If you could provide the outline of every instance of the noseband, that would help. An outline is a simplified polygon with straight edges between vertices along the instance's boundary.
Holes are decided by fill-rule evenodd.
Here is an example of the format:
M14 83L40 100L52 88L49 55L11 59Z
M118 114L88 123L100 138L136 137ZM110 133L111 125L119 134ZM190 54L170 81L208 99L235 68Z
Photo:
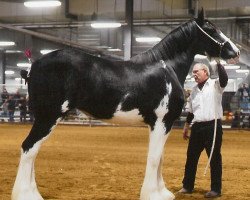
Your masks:
M194 21L196 25L201 31L203 33L216 44L219 46L220 50L219 57L220 57L222 49L226 43L230 41L230 40L228 37L224 42L220 42L216 40L207 33L198 25L196 21Z

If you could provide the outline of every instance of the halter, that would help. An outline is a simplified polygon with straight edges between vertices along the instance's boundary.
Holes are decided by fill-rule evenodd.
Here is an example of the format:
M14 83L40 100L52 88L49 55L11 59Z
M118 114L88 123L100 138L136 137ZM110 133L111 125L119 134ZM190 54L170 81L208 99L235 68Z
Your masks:
M194 21L196 25L201 31L203 33L210 39L215 43L218 45L219 45L220 49L219 57L220 57L222 49L225 44L226 43L230 41L230 40L228 37L224 42L220 42L216 40L207 33L198 25L196 21Z

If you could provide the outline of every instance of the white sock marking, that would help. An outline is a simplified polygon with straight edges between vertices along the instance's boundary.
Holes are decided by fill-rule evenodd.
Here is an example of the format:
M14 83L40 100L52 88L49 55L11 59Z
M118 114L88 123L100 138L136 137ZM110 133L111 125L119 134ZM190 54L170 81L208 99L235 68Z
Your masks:
M14 186L12 192L11 200L43 200L37 188L36 182L35 179L35 172L34 167L35 159L37 155L42 143L49 137L52 131L60 120L62 118L58 118L54 126L52 126L48 135L35 143L31 149L30 148L28 152L23 152L23 149L21 152L21 156L17 174Z
M162 175L161 167L163 160L162 155L164 150L164 146L169 135L169 133L166 133L166 128L163 122L163 118L168 112L167 105L168 107L169 96L172 91L172 87L170 83L166 85L168 93L164 96L159 105L155 110L156 116L157 116L157 120L155 124L154 129L150 134L149 149L147 161L146 172L143 185L142 187L140 199L143 200L152 200L156 199L165 200L170 200L174 199L174 195L166 188Z

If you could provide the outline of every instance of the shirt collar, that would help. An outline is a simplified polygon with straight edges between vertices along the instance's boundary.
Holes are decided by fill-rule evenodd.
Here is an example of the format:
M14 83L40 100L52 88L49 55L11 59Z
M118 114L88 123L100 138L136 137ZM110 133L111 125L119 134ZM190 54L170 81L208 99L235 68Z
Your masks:
M213 79L209 78L208 79L205 84L206 86L206 84L209 85L211 84L212 80Z
M204 86L209 85L210 85L212 81L211 77L210 79L209 77L205 83L202 88L204 88ZM194 87L197 91L199 88L197 83Z

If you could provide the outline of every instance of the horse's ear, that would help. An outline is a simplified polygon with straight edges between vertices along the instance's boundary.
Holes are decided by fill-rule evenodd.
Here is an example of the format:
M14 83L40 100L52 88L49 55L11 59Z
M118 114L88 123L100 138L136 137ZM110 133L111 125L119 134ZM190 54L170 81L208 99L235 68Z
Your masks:
M204 21L204 13L203 6L201 10L198 14L198 18L196 20L199 25L203 25Z

